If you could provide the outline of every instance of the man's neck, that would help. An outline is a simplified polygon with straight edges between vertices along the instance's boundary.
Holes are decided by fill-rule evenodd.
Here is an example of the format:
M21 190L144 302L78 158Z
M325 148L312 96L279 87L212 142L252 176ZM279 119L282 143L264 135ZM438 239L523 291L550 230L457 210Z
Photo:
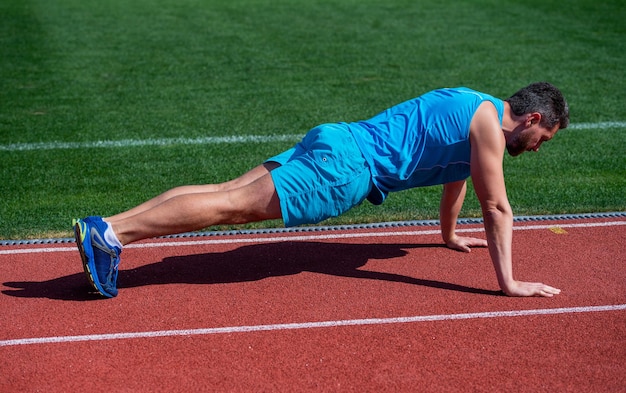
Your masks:
M504 111L502 123L502 130L505 135L509 134L515 130L518 126L524 123L524 117L516 115L512 112L509 102L504 101Z

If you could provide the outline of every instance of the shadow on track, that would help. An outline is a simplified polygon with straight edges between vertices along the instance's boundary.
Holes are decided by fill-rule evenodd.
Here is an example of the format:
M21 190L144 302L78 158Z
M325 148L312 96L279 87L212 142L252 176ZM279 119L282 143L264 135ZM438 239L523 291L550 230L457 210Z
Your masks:
M487 290L433 280L427 280L386 272L377 272L360 269L371 259L386 259L399 258L407 255L406 249L446 247L440 244L352 244L313 242L278 242L245 246L226 252L197 254L165 258L161 261L126 270L120 270L118 278L118 287L122 289L150 285L160 285L176 283L193 284L203 284L234 283L261 280L265 278L292 275L304 272L311 272L351 278L381 280L469 293L497 296L503 295L501 291ZM2 290L5 295L30 298L45 298L76 301L98 299L99 297L89 293L84 275L80 273L41 282L8 282L3 284L16 290Z

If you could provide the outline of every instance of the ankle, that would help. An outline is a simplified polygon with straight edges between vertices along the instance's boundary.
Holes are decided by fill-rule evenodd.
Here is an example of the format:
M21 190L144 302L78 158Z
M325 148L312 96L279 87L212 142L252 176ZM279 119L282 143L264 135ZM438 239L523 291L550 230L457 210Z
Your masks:
M108 243L112 245L120 248L120 251L123 247L123 244L118 237L115 232L111 223L105 220L106 224L107 224L107 228L104 234L105 239Z

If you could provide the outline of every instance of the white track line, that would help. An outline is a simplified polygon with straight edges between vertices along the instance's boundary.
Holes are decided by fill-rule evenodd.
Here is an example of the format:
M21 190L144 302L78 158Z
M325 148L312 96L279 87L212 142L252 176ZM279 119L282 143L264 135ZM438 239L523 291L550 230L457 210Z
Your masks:
M51 142L17 143L0 145L0 151L22 151L64 149L105 148L156 146L185 145L227 144L236 143L266 143L282 141L299 141L304 136L301 134L288 134L286 135L248 135L213 137L185 138L136 139L74 142L51 141ZM618 121L611 121L607 122L583 123L571 124L567 130L584 130L595 129L626 128L626 122Z
M147 338L170 337L254 332L325 328L348 326L378 325L408 323L460 320L488 318L503 318L527 316L617 311L626 310L626 303L616 305L572 307L566 308L521 310L511 311L500 311L454 314L446 314L389 318L358 319L314 322L240 326L193 329L169 330L138 332L70 336L61 336L0 340L0 347L39 344L97 341Z
M204 240L180 241L163 241L147 243L139 243L127 245L125 249L138 248L136 249L169 247L192 246L218 244L235 244L281 242L290 241L306 241L355 238L372 237L413 236L420 236L437 234L441 233L439 229L433 230L407 231L366 232L360 233L332 233L320 235L275 236L271 237L241 238L210 239ZM557 223L545 225L524 225L514 226L512 230L539 230L548 229L556 227L561 228L583 228L617 226L621 226L626 225L626 221L609 221L611 222L581 223L561 224ZM26 248L0 250L0 255L26 254L60 252L72 252L76 251L76 247L43 247L39 248L30 246L32 247ZM485 231L483 227L475 228L458 228L457 232L462 233L481 232Z

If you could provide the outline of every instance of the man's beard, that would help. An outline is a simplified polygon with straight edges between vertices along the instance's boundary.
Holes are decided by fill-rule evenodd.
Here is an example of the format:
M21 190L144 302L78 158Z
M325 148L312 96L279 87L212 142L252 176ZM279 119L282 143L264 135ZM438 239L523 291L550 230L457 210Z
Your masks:
M507 152L512 156L517 156L528 150L530 145L530 141L532 137L532 133L527 133L523 132L516 135L511 141L506 144Z

